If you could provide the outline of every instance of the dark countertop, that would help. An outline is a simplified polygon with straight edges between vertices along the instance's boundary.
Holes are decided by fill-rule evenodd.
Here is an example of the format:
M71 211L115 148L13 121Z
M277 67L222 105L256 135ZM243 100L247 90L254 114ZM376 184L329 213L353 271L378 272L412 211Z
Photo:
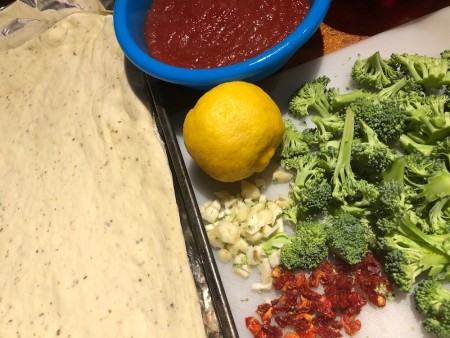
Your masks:
M330 7L329 11L319 29L313 36L287 63L281 70L284 70L348 46L355 43L382 32L438 10L450 5L450 0L333 0Z

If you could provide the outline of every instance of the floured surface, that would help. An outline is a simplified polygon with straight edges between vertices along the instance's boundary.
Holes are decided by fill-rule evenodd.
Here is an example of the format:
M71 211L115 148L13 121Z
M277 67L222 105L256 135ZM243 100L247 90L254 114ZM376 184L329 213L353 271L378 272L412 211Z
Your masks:
M147 108L137 98L126 78L123 55L115 41L111 16L79 13L71 15L38 37L15 49L0 54L0 245L0 337L20 336L25 337L69 336L76 337L205 337L198 299L186 254L168 163Z

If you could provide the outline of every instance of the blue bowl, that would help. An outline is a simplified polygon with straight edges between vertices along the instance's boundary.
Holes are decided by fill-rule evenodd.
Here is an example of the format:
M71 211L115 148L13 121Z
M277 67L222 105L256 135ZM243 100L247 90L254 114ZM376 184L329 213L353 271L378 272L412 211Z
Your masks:
M227 66L205 69L191 69L178 67L166 64L151 57L147 52L144 37L144 25L147 13L152 0L115 0L114 14L113 16L115 33L120 46L128 59L140 69L151 76L169 82L195 88L206 89L227 81L240 80L255 82L275 72L287 62L292 56L315 32L324 18L329 8L331 0L315 0L305 18L294 31L278 44L256 56L241 62Z

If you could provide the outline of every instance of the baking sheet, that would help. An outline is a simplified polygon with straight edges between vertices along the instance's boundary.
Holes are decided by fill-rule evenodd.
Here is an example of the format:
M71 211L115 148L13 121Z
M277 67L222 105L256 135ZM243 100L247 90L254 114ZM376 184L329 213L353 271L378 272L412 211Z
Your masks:
M350 71L352 65L358 56L366 57L379 50L383 56L388 57L394 52L420 53L435 56L445 49L450 49L450 36L449 32L450 16L450 6L434 13L370 38L351 46L271 77L259 83L277 103L286 117L288 99L294 90L304 82L326 74L331 80L330 87L337 87L343 90L352 86ZM385 338L422 337L431 337L422 328L420 322L423 318L415 311L413 302L410 296L397 292L395 300L390 302L382 309L369 305L365 307L359 317L362 322L362 329L355 337ZM247 281L231 273L231 265L217 262L218 267L240 338L248 338L252 336L245 327L244 320L246 316L253 315L257 305L275 297L275 293L259 292L251 291L251 283L259 280L256 269ZM178 102L173 102L170 118L176 134L197 201L200 204L207 200L214 199L214 191L231 190L239 191L237 186L220 184L207 176L198 168L187 153L181 137L182 125L186 110L176 111L183 106ZM265 193L268 197L275 198L287 194L287 186L271 184ZM199 94L185 89L186 92L180 92L176 99L181 98L185 105L194 103ZM274 163L259 177L270 179Z
M160 116L152 94L147 95L143 73L136 68L131 62L125 61L124 66L130 82L136 91L136 99L148 99L150 108L149 114L153 114L161 136L164 136L171 169L174 176L174 188L180 215L180 221L186 245L188 257L198 293L205 328L208 338L234 338L238 337L227 301L219 276L212 253L207 245L206 232L202 233L203 225L195 223L200 221L198 209L190 203L194 198L189 196L190 183L185 179L188 175L175 175L183 169L180 163L184 164L180 154L179 161L173 148L176 144L175 136L171 141L170 127L168 132L162 125L168 128L169 122L161 123ZM84 11L110 15L115 0L16 0L6 6L0 5L0 50L14 48L44 31L63 18L75 12Z

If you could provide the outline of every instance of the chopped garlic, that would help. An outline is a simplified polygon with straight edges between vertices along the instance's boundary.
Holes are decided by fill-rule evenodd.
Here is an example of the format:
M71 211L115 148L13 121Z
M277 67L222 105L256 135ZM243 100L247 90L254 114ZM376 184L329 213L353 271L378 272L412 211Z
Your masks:
M289 183L292 179L292 174L288 172L280 170L278 170L274 172L272 176L272 180L277 183Z
M280 264L280 262L281 250L276 250L269 256L268 260L269 259L270 266L273 268Z
M282 216L283 210L289 203L289 199L281 197L275 200L268 199L260 190L266 187L264 180L258 179L254 184L247 181L241 181L241 193L234 196L226 191L216 192L217 199L203 203L200 207L201 215L204 221L210 243L217 251L217 256L220 261L226 263L233 263L233 272L244 278L248 278L253 268L257 268L260 274L260 283L252 284L252 289L261 291L272 289L272 283L271 270L280 262L280 250L276 250L267 257L261 244L275 234L283 231L284 226Z
M260 197L260 192L259 188L255 185L247 181L243 180L242 182L241 180L241 194L244 198L245 199L252 199L252 200L256 199Z
M221 241L225 243L235 243L240 237L240 230L238 225L234 223L227 221L223 220L219 222L217 226L220 238Z
M219 251L218 249L217 255L221 262L226 263L228 263L232 261L233 260L233 256L230 251L229 251L225 249L220 249Z

